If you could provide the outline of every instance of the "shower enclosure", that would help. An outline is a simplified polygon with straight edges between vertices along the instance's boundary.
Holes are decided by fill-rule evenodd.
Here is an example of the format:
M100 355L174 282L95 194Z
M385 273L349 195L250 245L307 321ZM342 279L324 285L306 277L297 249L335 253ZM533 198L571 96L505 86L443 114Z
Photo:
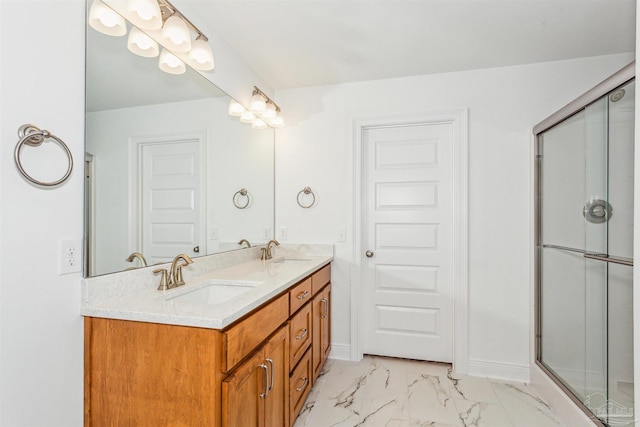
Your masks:
M570 395L597 424L607 426L633 425L633 359L632 298L633 186L635 74L634 64L631 64L534 128L536 140L536 359L539 366Z

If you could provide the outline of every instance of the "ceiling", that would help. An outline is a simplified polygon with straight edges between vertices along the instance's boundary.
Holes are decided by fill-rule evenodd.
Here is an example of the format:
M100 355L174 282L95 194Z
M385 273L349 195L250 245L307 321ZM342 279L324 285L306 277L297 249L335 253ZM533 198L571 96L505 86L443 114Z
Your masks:
M275 89L281 89L467 70L629 52L635 51L635 0L509 0L503 1L469 0L238 0L183 1L195 15L189 17L196 25L215 29L248 64Z

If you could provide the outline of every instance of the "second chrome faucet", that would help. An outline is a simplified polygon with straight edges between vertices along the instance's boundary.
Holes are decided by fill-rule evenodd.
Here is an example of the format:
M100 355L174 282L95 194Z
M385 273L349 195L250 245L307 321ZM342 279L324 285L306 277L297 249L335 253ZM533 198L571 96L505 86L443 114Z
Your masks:
M185 284L182 272L182 268L193 263L192 259L186 254L178 254L173 260L169 272L163 268L153 270L154 273L162 273L158 290L166 290L181 286ZM184 263L179 263L182 259Z

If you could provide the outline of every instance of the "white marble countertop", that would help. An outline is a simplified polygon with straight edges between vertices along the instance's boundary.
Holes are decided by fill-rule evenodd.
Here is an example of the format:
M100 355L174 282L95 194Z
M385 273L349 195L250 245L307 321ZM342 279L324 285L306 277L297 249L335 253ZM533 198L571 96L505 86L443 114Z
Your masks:
M222 329L333 260L333 256L327 255L293 254L289 256L280 255L269 261L249 260L204 273L194 277L185 276L186 285L165 291L157 291L156 286L125 295L114 292L112 298L91 298L92 287L96 281L92 279L84 279L83 301L81 315L88 316L207 328ZM172 300L171 298L202 288L211 282L234 285L249 285L254 287L220 304L209 304ZM184 268L185 274L191 266L187 266ZM108 279L100 278L103 283L109 280Z

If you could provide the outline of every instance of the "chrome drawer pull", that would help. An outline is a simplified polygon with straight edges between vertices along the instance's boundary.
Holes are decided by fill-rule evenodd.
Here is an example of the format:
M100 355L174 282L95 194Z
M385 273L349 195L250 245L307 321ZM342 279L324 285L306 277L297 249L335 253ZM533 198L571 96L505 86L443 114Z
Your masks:
M321 316L323 319L327 317L328 315L328 302L327 298L322 298L321 301L322 302L324 306L323 308L323 312Z
M303 328L301 331L301 333L295 336L297 337L294 337L298 340L300 340L304 338L307 334L308 333L308 329L307 328Z
M303 383L300 387L296 387L296 391L299 392L300 392L305 389L308 383L308 379L309 378L306 377L302 378L303 382Z
M300 293L297 297L300 300L304 299L309 295L309 291L305 290L305 291Z

